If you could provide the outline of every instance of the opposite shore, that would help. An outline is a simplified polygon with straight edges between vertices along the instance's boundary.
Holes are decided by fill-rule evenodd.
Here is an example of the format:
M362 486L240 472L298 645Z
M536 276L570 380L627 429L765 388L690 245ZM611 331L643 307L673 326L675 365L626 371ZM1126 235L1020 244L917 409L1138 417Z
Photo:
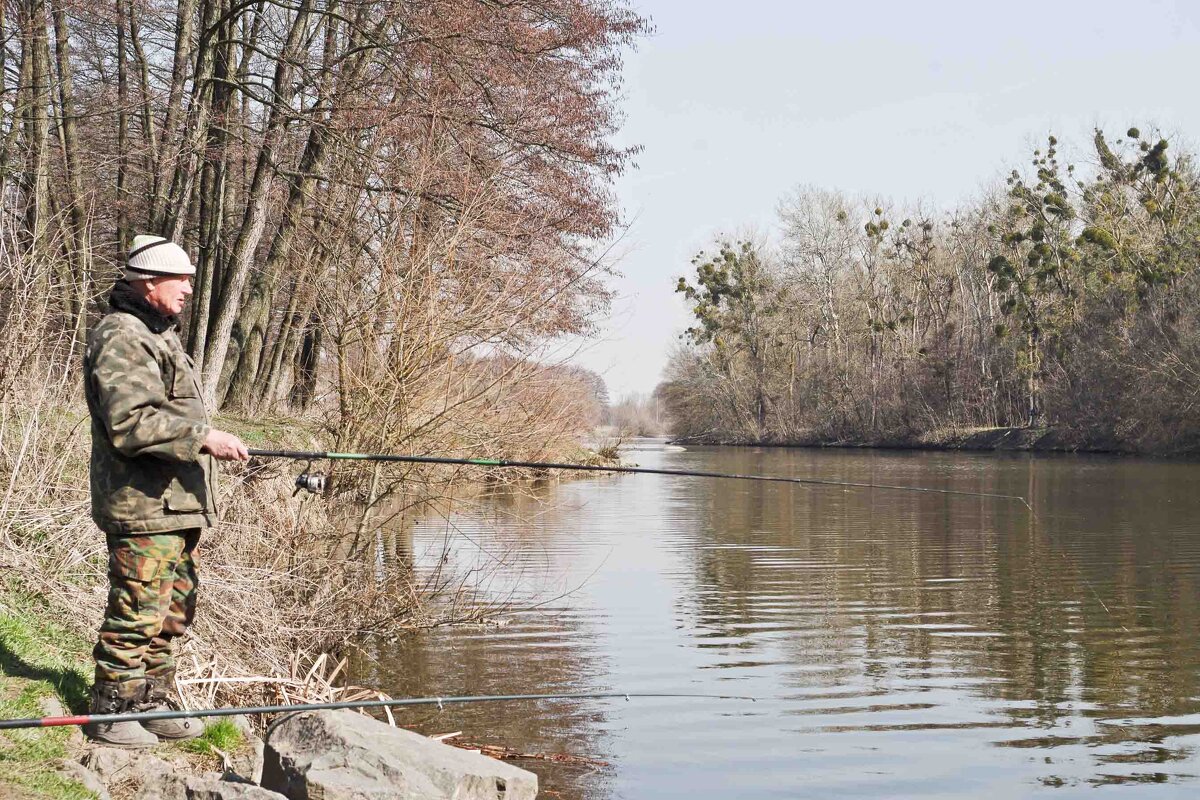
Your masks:
M1082 437L1065 430L1048 427L985 427L949 429L906 435L883 435L873 438L831 440L815 436L787 441L729 441L696 436L670 438L668 443L680 445L778 447L783 448L826 448L998 452L1008 451L1019 452L1101 454L1161 458L1185 458L1199 455L1195 448L1184 448L1168 452L1138 450L1123 443L1114 438Z

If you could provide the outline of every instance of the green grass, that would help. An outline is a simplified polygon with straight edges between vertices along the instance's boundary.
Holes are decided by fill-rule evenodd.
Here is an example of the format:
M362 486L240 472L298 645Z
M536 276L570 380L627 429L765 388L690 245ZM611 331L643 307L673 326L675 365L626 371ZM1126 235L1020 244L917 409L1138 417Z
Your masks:
M242 734L229 719L221 719L206 726L204 733L198 738L182 742L178 745L187 752L202 755L216 755L218 751L229 753L238 749L244 740Z
M6 591L0 598L0 718L42 717L46 714L42 705L48 698L56 698L70 711L81 711L87 707L91 669L87 659L88 643L53 622L40 598ZM0 794L68 800L82 800L95 797L80 784L59 774L54 765L69 754L69 743L73 728L59 728L6 731L0 737Z
M238 436L249 446L264 449L317 449L317 443L323 438L319 424L311 421L287 417L278 417L264 416L249 418L226 414L222 414L214 420L215 426Z
M42 703L54 697L71 713L84 713L88 707L91 676L90 643L57 624L41 598L0 586L0 718L35 718L47 715ZM71 735L79 729L75 727L0 731L0 798L46 798L50 800L86 800L95 796L77 782L63 777L56 769L57 761L72 755ZM222 719L208 726L200 738L170 745L190 757L201 757L197 764L206 764L220 752L231 753L243 746L243 735L229 719Z

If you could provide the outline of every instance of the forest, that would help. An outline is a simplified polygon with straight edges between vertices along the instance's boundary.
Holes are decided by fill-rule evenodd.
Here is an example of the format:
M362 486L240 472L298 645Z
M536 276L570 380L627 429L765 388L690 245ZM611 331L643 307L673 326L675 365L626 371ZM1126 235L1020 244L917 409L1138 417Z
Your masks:
M922 203L900 205L803 187L778 202L779 236L719 238L691 261L693 270L676 283L693 316L657 390L671 418L674 434L686 440L723 443L943 445L993 428L1044 432L1057 448L1160 453L1194 452L1200 444L1195 405L1200 393L1200 190L1194 159L1163 135L1130 128L1117 134L1096 130L1078 165L1064 158L1059 140L1051 135L996 189L947 213Z
M507 414L495 404L498 386L520 384L539 397L574 378L538 368L539 347L561 335L586 333L608 304L611 269L598 247L620 224L610 185L635 153L608 143L621 118L615 104L623 50L648 32L648 23L619 2L588 0L381 2L226 0L6 0L0 7L0 256L0 397L10 398L23 379L71 373L133 235L151 232L177 240L194 254L196 291L183 328L210 406L244 414L304 411L319 397L335 397L341 437L388 439L390 430L419 431L449 408L469 406L472 418ZM542 401L525 397L535 417Z

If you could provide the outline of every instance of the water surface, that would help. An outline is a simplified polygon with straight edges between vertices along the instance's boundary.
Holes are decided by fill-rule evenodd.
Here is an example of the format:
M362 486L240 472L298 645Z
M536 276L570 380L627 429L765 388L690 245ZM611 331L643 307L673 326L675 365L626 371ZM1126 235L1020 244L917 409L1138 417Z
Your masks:
M503 694L610 690L749 694L759 701L658 699L549 701L404 712L402 723L431 734L462 730L466 739L540 753L570 753L605 760L606 769L519 761L542 776L543 797L613 798L1077 796L1100 788L1123 796L1190 797L1200 790L1200 556L1200 465L1097 457L691 447L685 451L640 449L627 455L642 466L744 472L912 485L1028 496L1038 513L1000 499L646 476L611 476L535 488L523 496L500 492L449 516L420 519L391 542L427 577L439 568L480 601L538 608L504 615L501 625L441 629L392 644L372 644L354 679L397 695Z

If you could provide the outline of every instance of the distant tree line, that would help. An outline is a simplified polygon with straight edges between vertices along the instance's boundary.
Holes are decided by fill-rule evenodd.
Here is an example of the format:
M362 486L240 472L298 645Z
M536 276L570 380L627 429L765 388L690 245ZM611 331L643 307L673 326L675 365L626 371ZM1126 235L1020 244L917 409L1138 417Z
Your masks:
M1013 170L1005 187L950 213L856 201L832 192L803 187L780 202L780 241L722 240L693 259L694 272L676 283L696 318L670 362L660 390L677 436L720 442L913 442L989 427L1050 427L1066 445L1176 453L1200 447L1200 189L1193 157L1172 150L1167 139L1132 128L1116 138L1095 131L1088 168L1062 163L1057 139L1051 135L1024 170Z
M665 416L665 406L659 393L656 391L649 394L634 392L623 396L616 402L607 407L603 420L605 425L609 426L617 436L662 436L667 434L669 426Z

